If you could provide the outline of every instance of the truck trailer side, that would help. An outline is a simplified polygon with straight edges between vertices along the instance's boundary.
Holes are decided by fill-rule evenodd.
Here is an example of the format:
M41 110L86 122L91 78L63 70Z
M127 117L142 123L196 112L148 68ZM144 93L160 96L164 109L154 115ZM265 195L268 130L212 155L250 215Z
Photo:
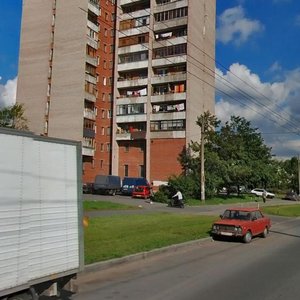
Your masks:
M29 133L12 130L0 129L0 270L0 299L29 299L38 299L39 295L48 291L48 295L55 295L59 288L68 283L84 266L83 255L82 206L81 157L81 144L77 142L38 136Z

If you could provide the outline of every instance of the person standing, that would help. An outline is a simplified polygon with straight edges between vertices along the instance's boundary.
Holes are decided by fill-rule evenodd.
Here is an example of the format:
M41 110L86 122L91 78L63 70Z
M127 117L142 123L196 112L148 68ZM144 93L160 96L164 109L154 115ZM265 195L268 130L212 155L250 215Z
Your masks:
M266 203L267 196L267 192L264 190L262 194L263 202Z

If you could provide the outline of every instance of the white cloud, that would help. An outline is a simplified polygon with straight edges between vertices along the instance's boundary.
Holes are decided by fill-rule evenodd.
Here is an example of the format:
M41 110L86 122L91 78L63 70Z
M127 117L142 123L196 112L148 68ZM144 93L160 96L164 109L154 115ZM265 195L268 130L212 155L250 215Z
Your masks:
M300 26L300 14L298 14L295 18L295 24L296 26Z
M240 6L235 6L237 7L230 8L224 11L218 18L217 36L217 40L225 44L232 42L237 45L239 45L245 42L254 34L263 31L264 27L258 20L252 20L245 17L244 9Z
M14 105L16 101L17 80L17 77L15 78L7 81L5 85L0 84L0 108L2 108L8 106Z
M271 82L262 82L259 76L253 73L244 65L236 63L231 65L229 71L224 73L220 70L216 70L216 83L217 91L221 90L225 93L220 93L220 97L216 104L216 115L222 122L229 120L232 115L242 116L251 122L252 126L258 128L262 133L267 145L272 147L274 152L277 156L284 157L292 156L298 154L300 147L300 103L296 100L300 98L300 68L284 73L284 77L281 81ZM292 133L299 132L299 135Z

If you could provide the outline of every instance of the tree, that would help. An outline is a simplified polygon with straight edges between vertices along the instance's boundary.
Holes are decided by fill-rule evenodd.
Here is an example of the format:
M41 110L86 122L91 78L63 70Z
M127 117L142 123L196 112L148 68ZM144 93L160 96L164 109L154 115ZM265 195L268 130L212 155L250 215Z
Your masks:
M230 121L226 122L223 126L219 126L221 122L215 117L206 113L198 118L197 124L204 129L204 143L195 142L191 142L188 149L179 158L186 171L187 176L193 176L198 182L201 174L200 166L202 146L204 146L205 168L205 179L206 185L205 190L208 196L212 196L220 187L226 187L228 191L232 186L236 186L238 191L241 185L253 187L260 186L266 187L275 181L276 169L273 163L271 153L271 149L265 145L260 133L257 132L257 128L252 128L251 123L244 118L235 116L231 117Z
M13 129L24 130L28 130L27 121L27 120L24 116L24 109L23 104L20 104L16 103L15 105L1 109L0 110L0 127L15 128Z

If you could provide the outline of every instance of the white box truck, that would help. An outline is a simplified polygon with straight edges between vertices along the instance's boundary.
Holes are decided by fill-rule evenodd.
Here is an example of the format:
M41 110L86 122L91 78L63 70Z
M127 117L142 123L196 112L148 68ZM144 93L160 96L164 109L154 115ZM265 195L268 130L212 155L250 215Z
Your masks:
M0 128L0 299L39 299L39 295L46 292L48 296L56 295L59 289L68 283L84 267L83 254L82 201L82 193L81 144L76 142L34 135L30 133Z

